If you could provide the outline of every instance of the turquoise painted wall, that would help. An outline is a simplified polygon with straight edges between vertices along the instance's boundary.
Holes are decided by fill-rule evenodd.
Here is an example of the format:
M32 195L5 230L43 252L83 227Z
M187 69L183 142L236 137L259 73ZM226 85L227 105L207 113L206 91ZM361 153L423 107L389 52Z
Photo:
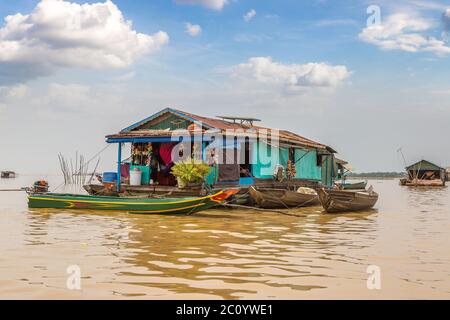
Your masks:
M271 152L271 147L263 142L258 142L253 149L253 162L252 169L254 177L264 179L272 178L275 167L278 164L280 164L280 155L278 151L273 156Z
M334 156L330 155L323 155L322 162L322 184L326 186L330 187L333 185L335 173L334 162Z
M253 164L253 175L257 178L261 178L265 179L272 178L276 165L281 163L286 169L289 158L289 148L277 148L278 151L276 155L272 156L270 152L270 146L260 141L254 149L253 147L253 157L255 164ZM317 165L317 151L313 150L308 153L305 150L297 149L295 151L295 159L297 160L304 156L300 161L296 163L296 169L297 173L296 178L301 179L313 180L320 181L322 178L322 168Z
M279 164L283 165L286 170L287 166L289 158L289 149L287 148L280 148L279 151Z
M271 147L263 142L259 142L252 148L253 152L252 156L253 158L252 171L254 178L267 179L272 179L275 168L277 164L280 164L287 168L287 163L289 159L289 148L276 148L277 152L273 155L271 153ZM322 180L322 172L325 171L330 175L329 171L330 168L326 168L327 170L323 170L321 166L317 166L317 151L315 150L308 151L299 149L295 149L295 160L302 159L296 163L296 172L297 170L296 178L309 180L320 181ZM207 178L208 183L214 183L217 173L215 169ZM325 182L329 185L329 176Z
M295 149L295 161L302 159L296 163L296 169L297 173L296 178L302 179L315 180L320 181L322 178L322 168L319 166L317 166L317 150L305 151L307 150Z

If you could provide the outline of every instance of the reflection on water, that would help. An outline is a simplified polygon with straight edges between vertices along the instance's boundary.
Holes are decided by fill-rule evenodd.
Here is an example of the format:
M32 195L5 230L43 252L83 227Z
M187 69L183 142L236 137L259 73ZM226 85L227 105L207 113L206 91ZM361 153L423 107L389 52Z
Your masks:
M27 210L25 194L17 193L0 193L0 298L134 298L157 299L230 299L389 298L450 298L450 255L449 244L450 210L449 189L416 189L399 187L396 181L373 181L374 188L380 193L380 201L375 211L338 215L323 214L320 207L305 208L297 211L302 217L242 210L213 210L192 216L174 216L132 215L125 213L81 212L54 210ZM66 288L66 268L71 265L81 266L82 291L71 291ZM368 291L366 284L368 275L366 271L369 265L378 265L382 272L382 290Z

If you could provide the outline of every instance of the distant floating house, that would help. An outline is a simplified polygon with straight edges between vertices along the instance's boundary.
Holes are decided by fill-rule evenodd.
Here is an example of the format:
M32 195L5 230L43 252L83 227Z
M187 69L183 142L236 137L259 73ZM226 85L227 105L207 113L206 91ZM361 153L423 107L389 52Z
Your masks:
M429 161L425 160L422 160L418 162L411 165L406 168L407 178L401 180L401 185L418 186L445 186L446 176L446 170L443 168Z
M118 133L106 136L107 143L118 144L118 161L120 165L118 172L124 177L120 180L125 182L129 170L140 169L143 173L142 184L157 183L161 186L174 186L176 182L167 169L179 160L173 158L194 156L208 163L214 169L206 181L213 186L237 186L274 184L319 185L332 186L338 170L334 155L336 151L330 147L285 130L277 130L254 125L260 120L251 118L227 117L210 118L196 115L179 110L167 108L122 130ZM125 142L131 144L131 158L124 161L122 157L122 146Z

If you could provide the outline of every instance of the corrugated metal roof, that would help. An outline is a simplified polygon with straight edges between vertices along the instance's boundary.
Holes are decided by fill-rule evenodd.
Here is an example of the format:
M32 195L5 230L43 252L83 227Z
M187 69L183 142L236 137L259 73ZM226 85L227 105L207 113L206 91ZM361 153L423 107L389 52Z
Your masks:
M411 165L406 168L409 172L410 171L429 170L431 171L434 170L444 170L441 167L429 161L425 160L422 160L418 162Z
M219 119L210 118L201 116L175 109L167 108L158 113L135 124L123 130L117 134L107 136L108 139L117 138L155 137L168 137L176 131L160 130L140 130L138 129L151 121L169 112L193 121L202 123L204 128L215 128L222 131L230 131L235 132L236 136L256 134L264 134L265 132L273 138L277 138L281 141L290 143L296 146L302 146L312 148L321 149L333 153L337 153L334 149L318 142L311 140L292 132L285 130L280 130L259 126L250 126L246 124L235 123Z

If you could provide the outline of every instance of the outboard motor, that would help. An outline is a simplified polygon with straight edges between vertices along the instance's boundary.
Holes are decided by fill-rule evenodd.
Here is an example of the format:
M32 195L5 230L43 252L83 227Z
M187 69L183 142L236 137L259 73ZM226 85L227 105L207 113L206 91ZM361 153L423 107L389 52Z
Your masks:
M33 185L31 189L31 192L34 193L47 193L49 190L49 185L47 181L43 181L43 180L41 181L36 181Z

